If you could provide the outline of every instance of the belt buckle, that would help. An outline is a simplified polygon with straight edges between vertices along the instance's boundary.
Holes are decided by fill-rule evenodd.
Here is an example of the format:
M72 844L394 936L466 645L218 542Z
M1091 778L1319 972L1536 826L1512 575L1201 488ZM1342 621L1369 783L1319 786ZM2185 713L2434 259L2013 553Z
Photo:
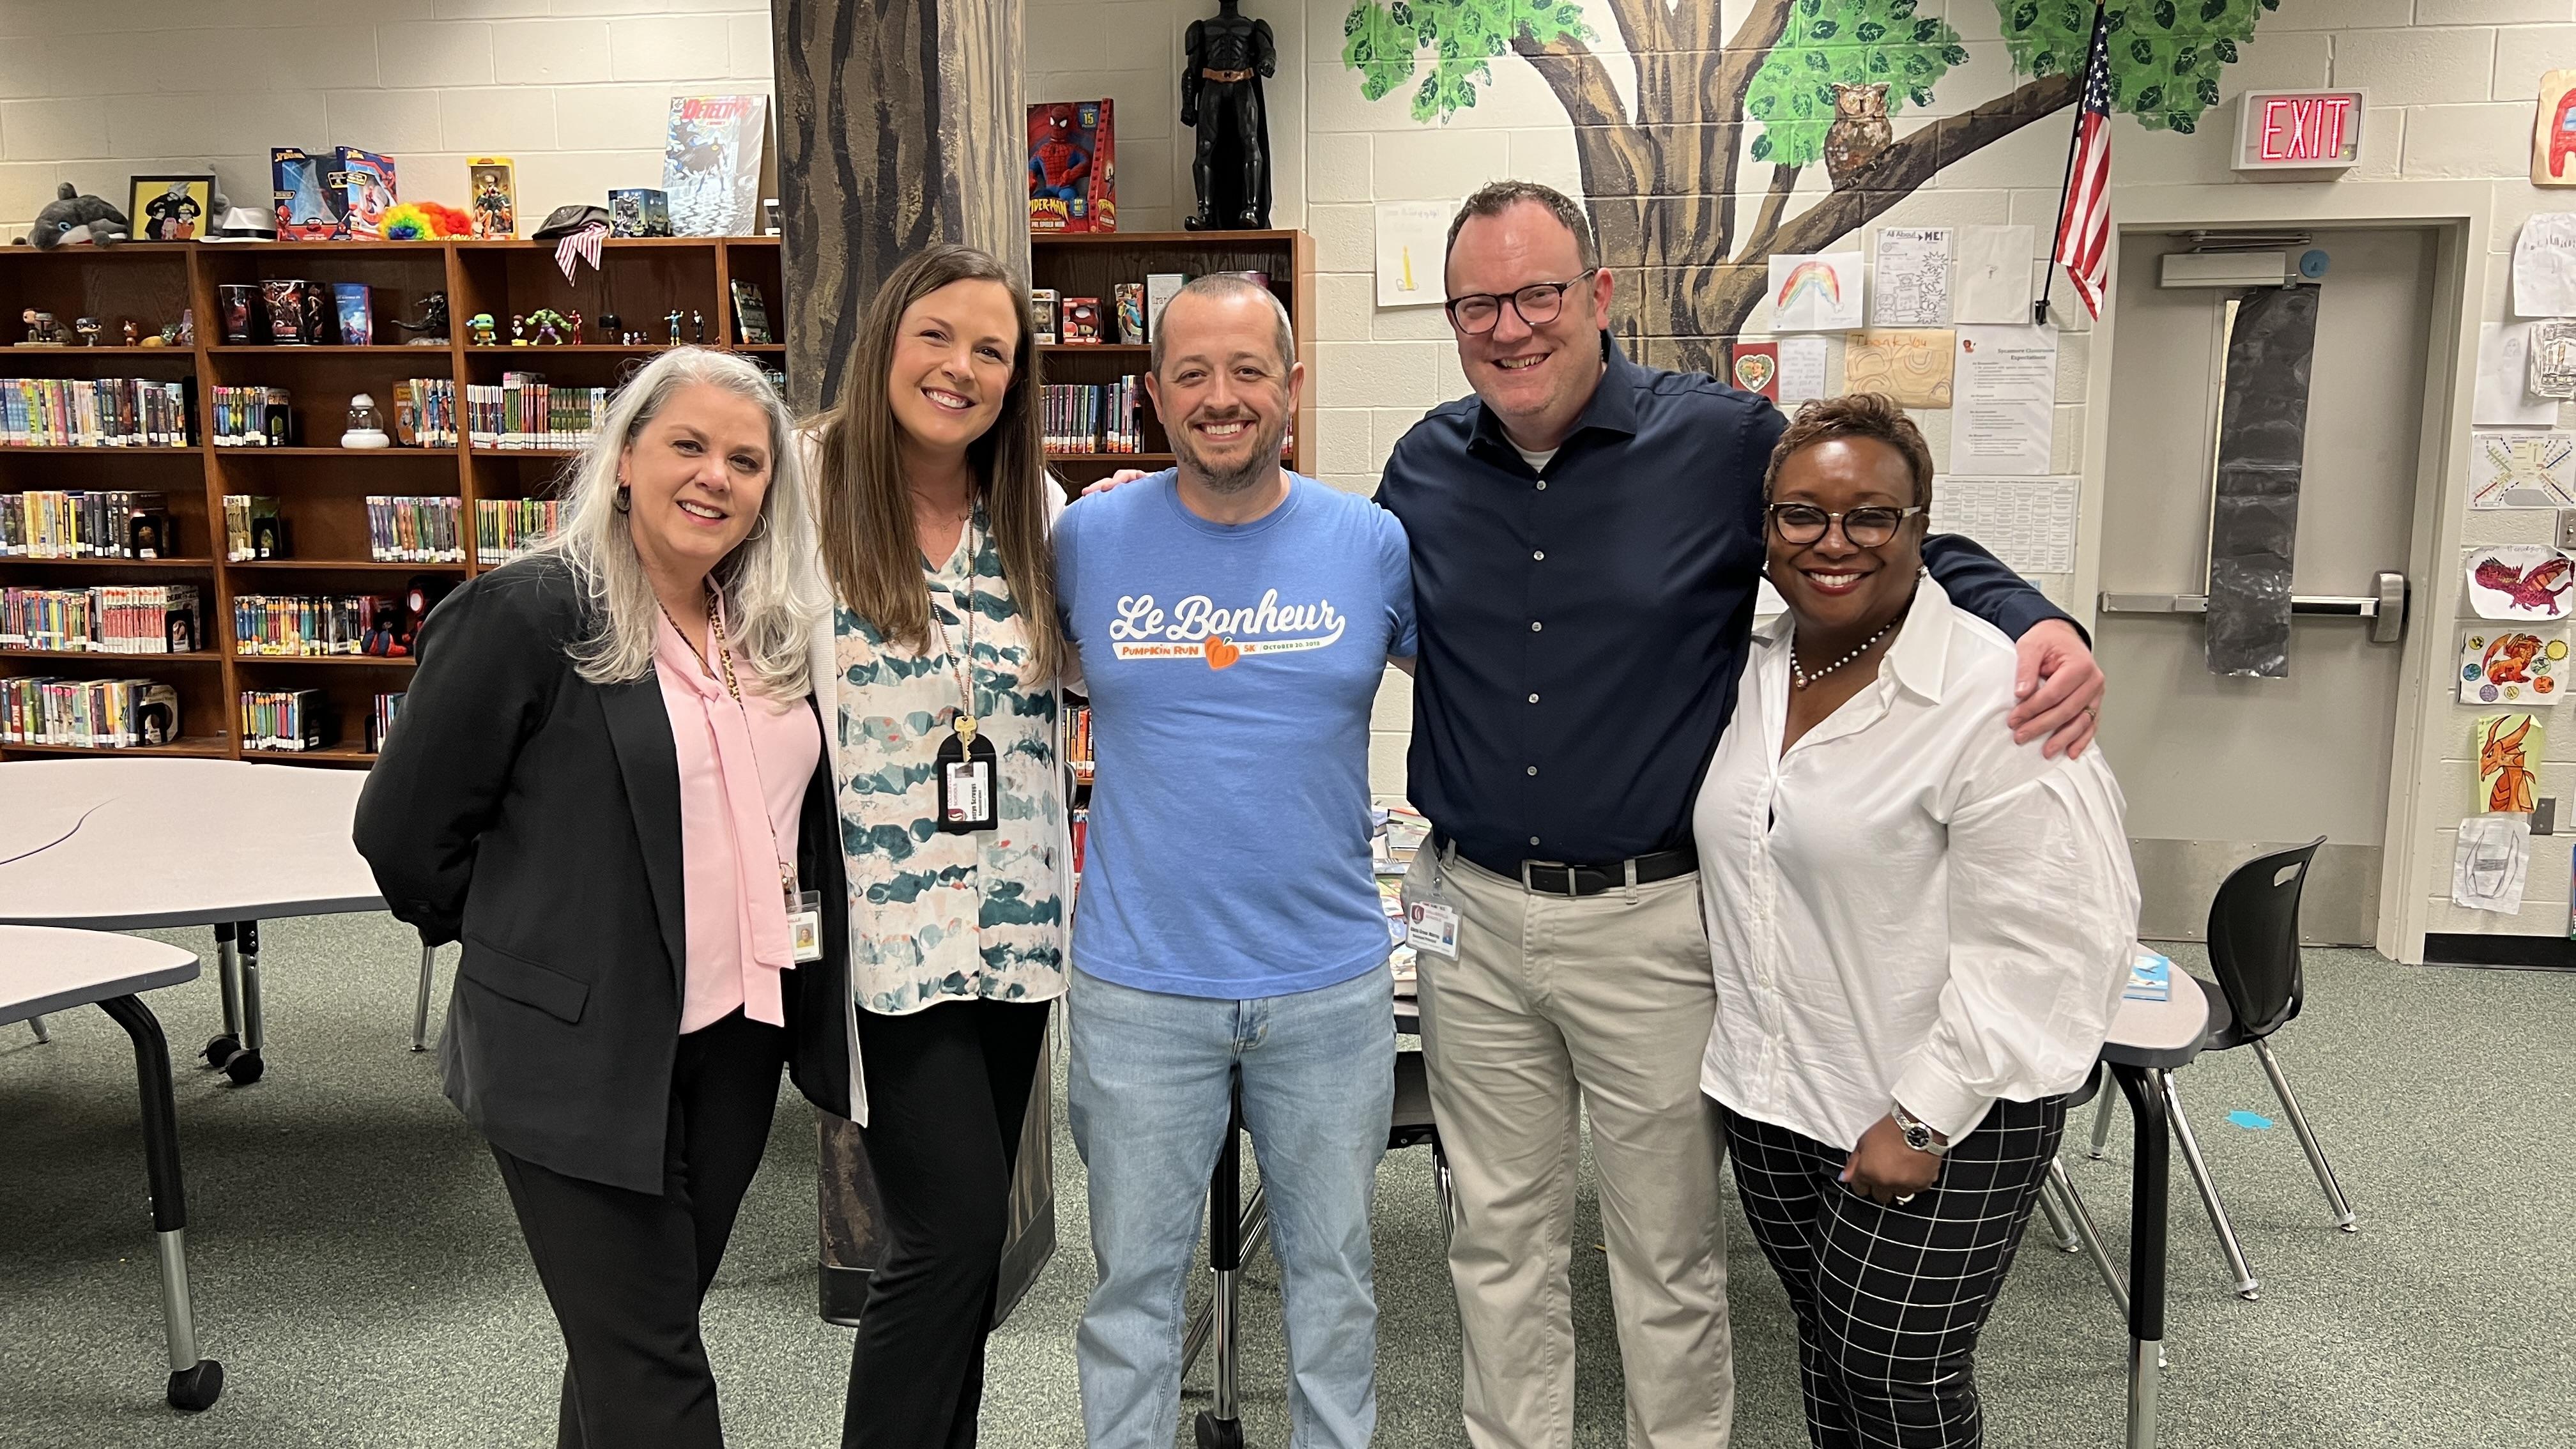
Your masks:
M1563 895L1568 899L1580 898L1572 866L1566 863L1553 861L1537 861L1525 859L1521 864L1521 882L1528 893L1539 894L1532 878L1533 868L1549 868L1562 870L1565 874Z

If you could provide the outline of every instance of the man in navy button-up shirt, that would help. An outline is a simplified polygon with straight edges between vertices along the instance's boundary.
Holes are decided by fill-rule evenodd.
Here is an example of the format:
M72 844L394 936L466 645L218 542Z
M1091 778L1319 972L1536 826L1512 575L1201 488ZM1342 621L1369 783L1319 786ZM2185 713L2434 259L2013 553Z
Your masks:
M1392 450L1378 499L1407 526L1420 622L1409 795L1436 829L1405 895L1438 898L1461 912L1458 956L1421 958L1421 991L1434 1102L1463 1202L1450 1256L1464 1324L1466 1426L1477 1449L1557 1449L1570 1443L1574 1339L1565 1289L1578 1091L1591 1116L1633 1438L1644 1449L1724 1445L1733 1402L1713 1119L1696 1086L1714 1007L1688 824L1700 777L1734 706L1765 555L1761 477L1786 420L1761 397L1627 360L1605 332L1613 286L1577 204L1547 187L1505 181L1470 197L1452 228L1446 285L1463 368L1477 395L1431 411ZM1956 604L2020 638L2025 699L2010 726L2076 750L2089 742L2101 678L2071 621L1969 540L1928 540L1926 563ZM1596 867L1580 876L1530 862Z

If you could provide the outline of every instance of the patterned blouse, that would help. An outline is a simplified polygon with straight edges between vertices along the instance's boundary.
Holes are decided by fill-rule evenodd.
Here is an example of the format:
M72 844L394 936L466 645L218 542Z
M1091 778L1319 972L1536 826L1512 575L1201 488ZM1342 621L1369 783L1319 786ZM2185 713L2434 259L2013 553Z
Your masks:
M923 652L888 647L872 626L843 606L835 609L840 809L853 925L852 981L859 1009L902 1016L949 999L1046 1000L1066 991L1063 800L1057 749L1058 694L1055 687L1023 688L1019 678L1029 659L1027 632L1008 590L986 516L980 503L956 550L931 576L931 602L956 649L967 648L961 603L968 592L969 542L981 548L974 569L973 681L981 735L997 751L999 828L970 835L937 832L935 756L960 707L959 685L935 628Z

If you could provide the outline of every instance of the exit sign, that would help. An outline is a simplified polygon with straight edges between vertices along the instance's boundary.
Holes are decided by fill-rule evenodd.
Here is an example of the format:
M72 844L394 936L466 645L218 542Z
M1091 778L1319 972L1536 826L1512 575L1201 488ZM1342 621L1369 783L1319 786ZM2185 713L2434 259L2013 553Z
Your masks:
M2236 169L2254 171L2343 169L2359 160L2367 96L2361 89L2340 90L2252 91L2242 96Z

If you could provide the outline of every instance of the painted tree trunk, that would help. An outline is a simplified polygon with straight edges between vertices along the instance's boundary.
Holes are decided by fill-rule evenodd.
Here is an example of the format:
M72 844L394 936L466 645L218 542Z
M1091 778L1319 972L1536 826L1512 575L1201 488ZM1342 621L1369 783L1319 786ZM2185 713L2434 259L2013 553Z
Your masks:
M1026 276L1028 265L1021 6L1004 0L773 0L787 343L791 402L807 416L838 399L865 308L883 279L914 250L938 241L981 246ZM883 1205L858 1130L828 1117L822 1124L821 1229L824 1315L844 1320L858 1316L867 1280L889 1247ZM1019 1149L995 1321L1008 1314L1055 1248L1049 1072L1038 1072Z

